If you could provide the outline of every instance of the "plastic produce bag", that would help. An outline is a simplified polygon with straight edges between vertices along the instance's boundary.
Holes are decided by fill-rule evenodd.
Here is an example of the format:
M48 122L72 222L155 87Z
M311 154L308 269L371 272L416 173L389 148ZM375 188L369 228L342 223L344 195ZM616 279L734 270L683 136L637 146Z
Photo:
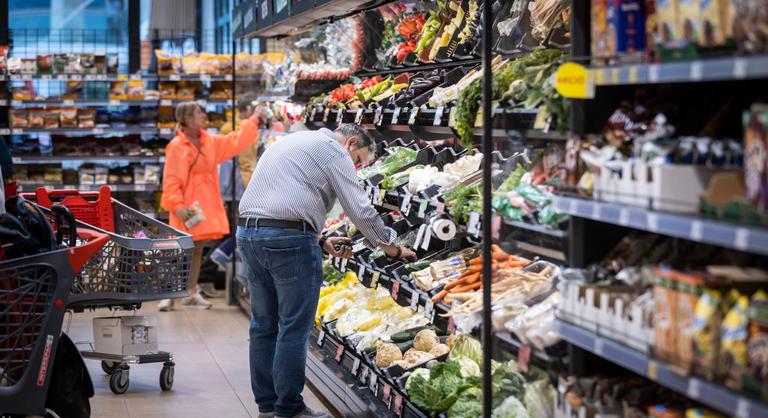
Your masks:
M553 417L555 397L556 393L554 388L545 378L526 385L526 392L523 400L525 405L528 416L538 418L549 418Z

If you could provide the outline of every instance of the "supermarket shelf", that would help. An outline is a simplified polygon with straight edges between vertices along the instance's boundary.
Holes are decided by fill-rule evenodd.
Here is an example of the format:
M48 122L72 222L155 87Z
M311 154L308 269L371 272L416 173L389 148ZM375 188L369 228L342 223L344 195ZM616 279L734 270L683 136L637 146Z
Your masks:
M75 156L59 156L53 155L51 156L24 156L12 157L13 164L49 164L67 161L90 162L115 162L154 163L165 163L165 156Z
M560 212L575 216L628 227L669 236L691 240L763 255L768 255L768 229L755 226L733 224L691 216L652 211L643 208L570 197L556 196L554 201L555 209Z
M122 100L100 99L74 99L70 100L54 99L49 100L46 99L42 100L10 100L10 106L30 105L37 106L57 105L70 106L151 106L158 106L158 100Z
M159 101L159 106L175 106L179 104L184 102L193 101L197 102L200 106L213 105L221 105L234 106L234 100L230 99L164 99ZM158 103L157 101L154 103Z
M262 80L262 76L259 74L245 74L232 76L232 74L217 75L201 74L174 74L170 75L158 75L155 79L159 81L234 81L232 80L241 81L257 81Z
M57 185L47 184L39 184L21 183L19 186L19 191L33 191L40 187L57 190L64 189L71 189L85 191L98 191L102 184L93 184L65 185L61 184ZM161 185L157 184L135 185L137 184L127 184L123 185L107 185L111 190L113 192L152 192L161 190Z
M134 75L120 74L17 74L9 75L5 74L0 76L0 81L10 80L13 81L50 80L69 81L107 81L130 80L151 80L155 78L150 75L132 74Z
M601 68L592 68L590 72L597 86L648 84L665 83L677 83L721 81L768 78L768 56L752 56L750 57L737 57L717 58L654 64L640 64Z
M51 129L39 128L28 128L0 129L0 135L8 135L39 134L43 133L52 134L90 134L94 135L113 134L142 134L157 133L159 129L152 127L130 126L126 127L118 127L88 128L84 129L78 128L55 128Z
M466 65L472 65L472 66L480 64L480 58L474 58L476 59L459 60L440 63L432 63L409 66L404 66L400 67L369 71L365 70L360 71L356 74L361 77L380 75L397 74L407 72L413 72L430 71L436 69L448 69Z
M556 332L565 340L612 362L706 405L738 418L759 417L768 416L768 404L748 398L715 383L695 377L683 376L675 372L672 368L645 355L611 340L598 336L591 332L563 321L556 320Z

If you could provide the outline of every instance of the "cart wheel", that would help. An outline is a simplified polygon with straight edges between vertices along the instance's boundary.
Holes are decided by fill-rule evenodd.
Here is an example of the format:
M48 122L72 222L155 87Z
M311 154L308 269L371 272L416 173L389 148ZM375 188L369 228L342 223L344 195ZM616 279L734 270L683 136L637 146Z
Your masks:
M113 393L118 394L123 394L127 391L129 384L129 369L125 368L118 368L114 373L110 375L110 388Z
M119 369L120 365L119 363L113 362L101 361L101 366L104 372L108 375L110 375L114 373Z
M174 381L174 365L164 365L161 371L159 379L160 386L163 391L169 391L172 389Z

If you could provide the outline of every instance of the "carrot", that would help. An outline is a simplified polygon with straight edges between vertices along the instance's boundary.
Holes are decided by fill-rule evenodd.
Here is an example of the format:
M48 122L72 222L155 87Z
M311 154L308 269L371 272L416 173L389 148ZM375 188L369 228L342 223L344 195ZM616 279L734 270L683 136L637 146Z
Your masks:
M469 265L472 266L478 265L482 265L482 256L471 259L469 262Z
M455 288L453 293L462 293L474 290L476 290L482 287L482 282L476 282L468 285L456 288Z
M459 277L459 278L452 281L448 283L444 286L443 290L447 291L455 287L465 283L466 278L464 277Z
M503 252L503 251L500 246L496 244L492 244L492 252Z
M495 261L506 261L509 259L509 255L506 253L502 251L498 252L496 252L492 253L492 259Z
M463 273L463 277L464 276L476 273L481 271L482 267L482 264L478 265L476 265L472 266Z
M479 271L478 273L475 273L467 277L465 281L466 284L472 284L478 281L480 276L480 275Z
M433 303L436 303L440 301L448 295L448 291L444 289L433 296L431 300L432 300Z
M509 268L523 267L529 263L524 261L520 261L512 262L511 261L506 264Z

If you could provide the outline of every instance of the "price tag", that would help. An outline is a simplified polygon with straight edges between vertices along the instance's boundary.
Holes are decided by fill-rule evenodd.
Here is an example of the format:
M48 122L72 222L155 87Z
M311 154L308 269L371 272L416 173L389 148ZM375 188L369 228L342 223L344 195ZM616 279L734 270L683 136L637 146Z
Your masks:
M690 234L691 240L696 241L700 241L702 238L702 224L701 222L697 220L693 220L691 223L691 229Z
M102 134L104 133L104 129L102 128L94 128L92 132L94 133L92 134Z
M734 247L737 249L742 250L746 250L749 245L749 230L742 227L738 227L735 232Z
M410 307L413 311L418 311L419 302L420 298L419 293L414 289L412 291Z
M433 126L440 126L442 122L443 112L444 114L444 108L443 106L439 106L436 110L433 122Z
M343 258L341 261L340 270L343 274L344 273L347 271L347 265L349 260L348 258Z
M378 271L374 271L372 275L370 287L375 288L379 287L378 286L379 279L381 275L382 274Z
M227 74L225 75L224 76L224 80L227 81L233 81L233 75L231 74Z
M208 102L204 99L199 99L198 101L197 99L197 104L200 106L206 106Z
M343 344L342 346L341 343L336 350L335 359L338 362L336 363L341 363L341 361L342 361L345 348Z
M497 240L501 239L500 238L500 232L502 224L502 217L498 214L493 214L491 220L491 233L492 239Z
M417 107L415 107L411 109L411 110L408 122L408 125L414 125L419 112L419 108Z
M647 216L647 226L648 230L652 232L656 232L658 229L658 215L654 213L648 213Z
M428 206L428 201L426 200L422 200L419 206L419 209L417 215L420 218L424 218L426 214L426 210Z
M374 119L374 124L377 126L381 126L382 124L382 115L383 109L380 107L379 107L375 110Z
M620 70L617 68L615 68L611 70L611 84L612 84L616 85L620 83Z
M479 235L479 228L480 214L476 212L471 212L470 215L468 223L468 233L476 237Z
M648 362L646 374L647 377L652 380L656 380L657 378L657 365L655 361L651 360L648 361Z
M432 223L430 222L426 227L421 246L422 249L427 250L429 249L429 245L431 241L432 233Z
M452 128L456 127L456 107L452 107L450 111L449 116L448 126Z
M325 108L322 121L324 122L322 123L327 123L328 121L329 114L330 112L330 108Z
M359 268L357 274L358 280L361 281L362 281L364 273L365 273L365 265L361 264L360 263Z
M343 123L343 120L344 110L338 110L336 118L336 124L339 125Z
M16 128L11 130L11 134L16 135L18 135L23 134L24 130L22 129Z
M71 99L66 99L68 100L63 100L63 105L68 106L73 106L75 103L75 101Z
M160 134L163 135L167 135L171 134L171 129L167 128L161 128L159 131Z
M595 84L598 85L603 85L605 82L605 75L604 71L600 69L595 69L592 73L595 80Z
M414 242L414 248L418 248L424 236L427 226L423 223L418 230L416 238Z
M526 344L521 346L518 352L518 366L521 371L526 372L528 371L531 354L532 351L531 346Z
M142 192L146 191L146 185L140 184L134 185L135 191Z
M200 77L200 81L209 81L211 80L211 76L207 74L201 74Z
M363 367L361 372L358 377L358 380L361 385L365 386L367 380L370 373L370 369L367 367Z
M391 291L391 295L392 299L397 300L399 295L400 283L397 281L393 281L392 284Z
M433 318L434 314L434 302L429 298L427 298L425 305L425 309L424 313L427 318Z
M378 377L376 374L371 372L369 377L368 386L372 393L373 392L375 396L376 395L378 391Z
M79 81L83 79L82 75L74 74L72 75L70 75L70 80L72 80Z
M569 213L572 214L577 214L578 212L578 201L574 199L572 199L570 200L569 209Z
M406 194L403 198L403 200L400 207L400 211L404 216L408 216L410 209L411 205L410 204L412 196L410 194Z
M169 80L172 81L180 81L181 79L180 75L176 74L173 74L169 76Z
M733 60L734 66L733 75L734 79L742 79L746 78L747 74L747 61L742 58L736 58Z
M167 99L165 99L160 101L160 106L172 106L172 101Z
M22 104L22 100L11 100L11 105L13 106L17 106Z
M437 214L438 213L444 213L445 211L445 204L441 202L437 202L435 205Z
M109 100L109 106L118 106L122 103L121 102L120 100Z
M322 347L324 343L325 337L326 336L325 331L321 330L318 336L317 343L318 347Z
M11 159L13 164L20 164L22 161L23 160L19 157L12 157Z
M652 64L648 66L648 78L649 82L654 83L658 82L659 80L659 65L657 64Z
M131 74L130 76L130 80L141 80L142 78L141 74Z
M361 362L360 358L356 357L355 357L351 371L351 374L352 372L353 376L357 376L361 363Z
M372 202L378 204L379 199L380 189L378 188L374 188L372 191Z
M694 378L689 378L687 385L686 394L689 398L694 399L699 399L701 392L701 383L698 379Z
M738 418L750 418L751 412L751 402L741 396L737 399L735 415Z
M400 107L396 107L393 113L392 119L391 122L392 125L397 125L399 120L400 112L401 114L401 109Z
M455 322L453 318L454 317L450 317L448 323L448 330L449 334L454 334L456 330Z
M638 80L638 67L634 65L633 65L629 67L628 72L628 83L632 84L636 84Z
M362 108L360 109L358 109L355 119L355 124L360 125L362 121L364 113L364 109Z
M702 63L699 61L695 61L691 63L690 72L690 79L694 81L700 81L702 78Z
M597 220L599 220L601 216L601 206L597 204L594 204L592 207L592 219Z
M403 403L403 397L401 394L397 393L395 395L392 409L396 416L401 416Z
M604 353L604 342L605 341L600 338L596 338L594 342L593 352L601 357Z
M56 79L59 80L68 80L68 76L64 74L60 74L62 75L57 75ZM11 79L14 79L12 75Z
M629 212L627 209L623 208L620 210L619 217L619 221L618 221L620 225L624 226L628 225L629 221Z
M379 190L377 201L377 202L379 206L383 205L386 195L386 191L384 190Z
M314 121L315 115L316 117L317 109L314 105L311 111L309 119L310 121Z
M391 387L392 386L387 383L385 383L382 393L382 401L389 406L391 402Z

